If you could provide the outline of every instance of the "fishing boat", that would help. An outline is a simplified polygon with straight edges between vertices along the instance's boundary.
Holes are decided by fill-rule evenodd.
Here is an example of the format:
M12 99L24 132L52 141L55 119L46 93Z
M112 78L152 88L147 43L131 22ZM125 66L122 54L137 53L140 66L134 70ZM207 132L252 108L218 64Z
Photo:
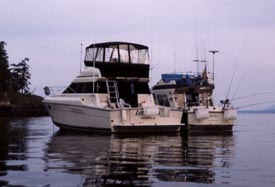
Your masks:
M156 103L163 106L175 108L182 109L183 112L182 121L185 125L183 130L194 131L207 131L211 130L218 131L231 131L237 117L237 110L230 106L230 102L227 98L218 105L214 105L213 92L215 87L213 78L213 74L207 72L205 67L204 72L198 73L185 73L187 74L180 73L162 74L162 77L152 89Z
M63 92L62 94L46 97L43 101L49 113L54 124L63 129L67 129L95 131L106 131L115 133L132 132L178 132L183 125L181 122L182 113L180 109L156 105L148 85L149 79L149 58L148 47L143 45L125 42L106 42L104 43L98 43L89 45L86 49L84 62L85 67L81 72ZM49 89L45 91L49 93Z

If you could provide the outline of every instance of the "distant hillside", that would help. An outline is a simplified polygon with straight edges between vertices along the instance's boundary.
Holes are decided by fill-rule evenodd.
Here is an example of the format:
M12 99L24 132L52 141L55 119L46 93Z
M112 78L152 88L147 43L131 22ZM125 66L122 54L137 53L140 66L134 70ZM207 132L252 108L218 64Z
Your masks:
M260 110L241 110L237 112L244 113L275 113L275 105L272 105L264 109Z

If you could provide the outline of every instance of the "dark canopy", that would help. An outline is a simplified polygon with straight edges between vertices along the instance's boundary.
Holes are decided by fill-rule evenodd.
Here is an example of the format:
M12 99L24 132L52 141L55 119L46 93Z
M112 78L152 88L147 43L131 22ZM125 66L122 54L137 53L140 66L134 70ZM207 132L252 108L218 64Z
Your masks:
M98 43L92 44L86 48L86 52L84 64L87 66L93 67L93 66L99 69L103 77L132 77L145 78L149 78L149 62L148 47L143 45L133 43L125 42L106 42L104 43Z

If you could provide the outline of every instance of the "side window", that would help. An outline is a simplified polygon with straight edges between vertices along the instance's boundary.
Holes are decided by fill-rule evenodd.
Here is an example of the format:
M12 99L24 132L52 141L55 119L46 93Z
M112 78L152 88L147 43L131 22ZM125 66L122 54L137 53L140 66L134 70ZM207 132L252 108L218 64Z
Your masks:
M96 89L95 92L100 93L107 93L107 91L106 82L104 81L98 81L96 85Z
M187 95L186 93L187 106L198 106L199 104L199 98L198 94L192 94L188 93Z
M87 82L89 83L73 83L62 92L66 94L77 93L93 93L93 83L91 82ZM99 81L94 84L94 92L97 93L107 93L106 82L104 81Z
M170 107L167 95L157 95L159 105Z
M64 93L76 93L76 84L75 83L71 83L63 92Z

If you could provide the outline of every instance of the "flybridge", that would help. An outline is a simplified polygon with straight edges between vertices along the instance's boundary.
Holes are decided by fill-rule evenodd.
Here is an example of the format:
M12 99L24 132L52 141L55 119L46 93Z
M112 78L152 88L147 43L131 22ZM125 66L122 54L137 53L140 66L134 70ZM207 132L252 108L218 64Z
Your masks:
M148 47L143 45L133 43L121 42L108 42L106 43L100 43L92 44L86 48L85 60L84 62L86 66L94 67L100 69L102 76L107 77L132 77L145 78L149 78L149 56Z

